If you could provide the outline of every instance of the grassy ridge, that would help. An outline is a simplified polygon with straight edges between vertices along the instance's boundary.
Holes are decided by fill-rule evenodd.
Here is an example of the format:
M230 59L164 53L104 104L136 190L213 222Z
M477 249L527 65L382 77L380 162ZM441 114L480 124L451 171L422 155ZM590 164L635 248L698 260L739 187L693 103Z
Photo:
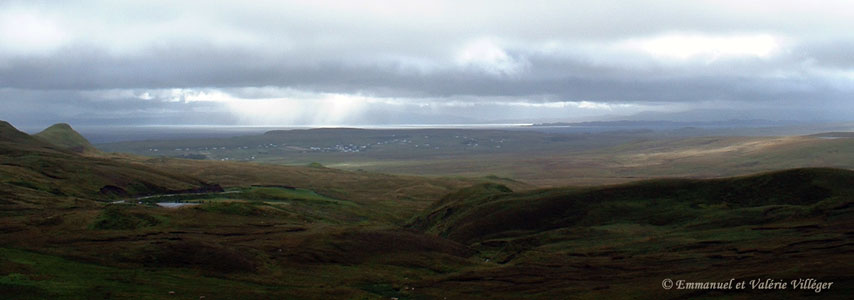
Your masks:
M51 126L33 136L44 141L57 146L63 149L77 153L93 155L100 153L92 144L81 135L65 123L60 123Z
M4 121L0 126L0 193L4 196L0 204L9 208L26 209L57 205L89 205L88 202L79 202L80 199L105 200L131 196L199 190L199 191L218 190L216 186L177 172L167 172L127 160L108 157L84 156L78 153L50 143L43 138L35 138L19 131ZM57 129L52 129L47 132L65 131L64 125Z
M411 227L465 244L478 252L477 256L494 267L437 279L429 285L433 293L452 288L461 291L496 291L483 298L551 297L612 298L699 298L774 299L815 295L810 291L745 291L741 292L667 291L660 288L661 279L715 280L772 278L788 280L809 277L835 282L839 288L820 296L840 299L854 291L851 233L854 226L854 171L837 169L795 169L740 177L710 180L690 180L678 179L652 180L614 186L552 189L513 193L502 187L478 186L449 196L411 222Z
M464 242L469 242L512 231L525 231L538 232L577 225L588 226L624 223L655 225L705 226L735 224L741 225L758 224L779 218L811 214L823 208L849 205L854 199L854 171L835 169L795 169L743 177L709 180L661 179L607 187L540 190L521 193L508 193L509 189L487 185L461 191L464 195L451 195L449 200L414 221L414 227ZM763 210L772 210L763 218L756 218Z

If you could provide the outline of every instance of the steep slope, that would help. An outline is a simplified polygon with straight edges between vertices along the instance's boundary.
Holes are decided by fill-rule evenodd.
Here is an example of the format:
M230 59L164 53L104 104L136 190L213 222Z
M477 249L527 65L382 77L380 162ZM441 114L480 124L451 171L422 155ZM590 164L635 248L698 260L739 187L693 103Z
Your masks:
M77 153L86 154L95 154L99 152L91 143L76 131L68 124L64 123L57 123L34 135L35 137L64 149Z
M46 142L43 138L34 138L18 130L6 122L1 122L0 127L0 205L22 208L31 208L67 202L73 203L77 198L104 200L142 195L199 190L222 190L219 186L209 184L188 176L161 171L139 164L116 159L85 156Z

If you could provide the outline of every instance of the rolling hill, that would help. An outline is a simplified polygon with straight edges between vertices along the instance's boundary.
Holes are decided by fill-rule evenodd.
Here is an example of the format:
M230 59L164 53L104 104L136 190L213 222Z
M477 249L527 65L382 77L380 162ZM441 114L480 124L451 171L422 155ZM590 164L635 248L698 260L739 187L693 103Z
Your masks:
M144 195L193 191L222 190L216 185L207 183L189 176L165 172L140 164L114 158L85 156L76 150L82 149L86 153L88 142L66 125L53 126L38 137L29 136L5 122L0 124L0 186L0 195L4 195L2 204L30 208L50 205L75 203L75 199L105 200ZM60 143L48 137L65 136Z
M63 123L59 123L53 125L34 135L35 137L64 149L77 153L86 154L96 154L100 152L81 135L72 128L69 124Z
M498 298L537 296L544 298L572 295L583 298L630 298L634 295L643 298L771 298L803 296L813 292L782 291L776 292L665 291L659 284L663 278L705 280L814 277L836 282L840 288L827 296L834 298L852 292L854 264L850 259L854 246L851 241L854 225L854 170L812 168L784 170L739 177L706 180L658 179L611 186L548 189L518 192L493 184L474 186L447 196L410 223L410 227L467 245L496 267L438 279L430 284L433 289L481 290L500 291L489 295Z
M32 137L25 133L18 130L8 122L0 120L0 143L8 144L11 143L32 143Z
M517 299L521 298L642 299L773 299L814 296L843 299L854 292L854 242L854 170L826 168L796 168L736 177L709 179L662 178L613 185L543 188L496 176L471 178L406 176L329 168L140 156L118 153L86 154L73 149L88 144L63 125L49 131L71 138L71 143L54 143L56 139L31 137L2 121L0 135L0 299L190 298L225 299ZM835 283L830 290L749 290L738 291L664 290L662 279L701 281L766 279L785 280L808 278ZM796 139L799 150L802 143L845 156L849 141L840 139L816 145L812 139ZM666 153L656 141L634 143L632 152ZM689 140L689 147L709 145L703 155L716 155L719 141ZM676 163L667 160L685 154L681 151L654 162L663 169ZM162 200L193 204L175 209L154 205ZM778 159L792 159L796 152L786 150Z
M732 224L759 224L786 217L798 211L777 212L769 219L758 216L746 220L744 216L757 214L756 208L793 207L810 207L817 205L845 207L854 201L854 171L838 169L794 169L741 177L706 180L672 179L657 179L621 185L589 188L565 188L514 193L501 186L488 184L472 187L447 196L439 205L415 221L417 228L459 241L469 243L497 236L516 235L528 232L539 232L571 226L596 226L620 223L637 223L656 226L711 226L708 224L726 224L727 220L717 213L726 212L738 217Z

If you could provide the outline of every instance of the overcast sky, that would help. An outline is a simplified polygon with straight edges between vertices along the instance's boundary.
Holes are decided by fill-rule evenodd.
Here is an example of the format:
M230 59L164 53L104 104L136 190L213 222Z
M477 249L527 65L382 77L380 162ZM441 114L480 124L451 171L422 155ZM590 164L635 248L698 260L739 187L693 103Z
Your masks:
M0 1L0 119L27 126L64 122L75 124L167 124L326 125L566 121L636 118L678 118L679 114L712 120L738 118L814 121L851 121L854 114L854 1L464 1L155 1L139 1Z

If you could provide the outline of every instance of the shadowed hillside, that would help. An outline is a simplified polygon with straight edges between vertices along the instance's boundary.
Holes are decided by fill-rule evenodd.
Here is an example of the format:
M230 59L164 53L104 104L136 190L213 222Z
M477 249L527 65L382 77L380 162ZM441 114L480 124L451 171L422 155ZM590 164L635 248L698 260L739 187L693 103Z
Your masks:
M472 187L448 196L442 205L415 220L415 227L463 242L481 240L492 236L513 235L526 231L537 232L576 225L593 226L628 222L655 225L682 225L699 226L726 225L729 220L733 225L758 224L796 215L797 211L780 212L755 218L743 218L756 213L751 210L760 207L783 207L823 205L845 205L854 199L854 171L835 169L796 169L749 176L709 180L661 179L607 187L550 189L519 193L509 193L509 189L488 185ZM733 220L721 219L721 215L709 215L711 211L730 212L739 211Z
M83 156L77 151L67 149L71 142L85 151L88 142L65 125L56 125L43 132L40 138L30 136L3 122L0 127L0 188L0 195L4 195L2 204L23 207L38 207L44 205L53 205L71 201L76 198L103 200L143 195L192 191L207 191L222 190L216 185L209 184L188 176L161 171L139 164L114 159ZM55 137L63 136L59 146L47 142L55 140L43 136Z
M666 291L659 286L662 279L718 280L768 278L795 279L808 276L836 282L838 289L822 295L835 299L852 291L854 264L849 260L854 244L850 242L854 223L854 171L816 168L787 170L740 177L706 180L660 179L613 186L551 189L513 193L501 186L489 185L474 186L449 195L411 222L411 227L459 242L477 251L480 258L496 267L438 279L429 285L437 292L447 288L462 291L501 291L489 294L500 299L536 295L543 298L567 296L598 298L621 298L633 295L659 299L708 297L763 298L770 299L809 295L813 291Z
M0 120L0 143L30 143L34 142L31 136L25 133L18 130L8 122Z

